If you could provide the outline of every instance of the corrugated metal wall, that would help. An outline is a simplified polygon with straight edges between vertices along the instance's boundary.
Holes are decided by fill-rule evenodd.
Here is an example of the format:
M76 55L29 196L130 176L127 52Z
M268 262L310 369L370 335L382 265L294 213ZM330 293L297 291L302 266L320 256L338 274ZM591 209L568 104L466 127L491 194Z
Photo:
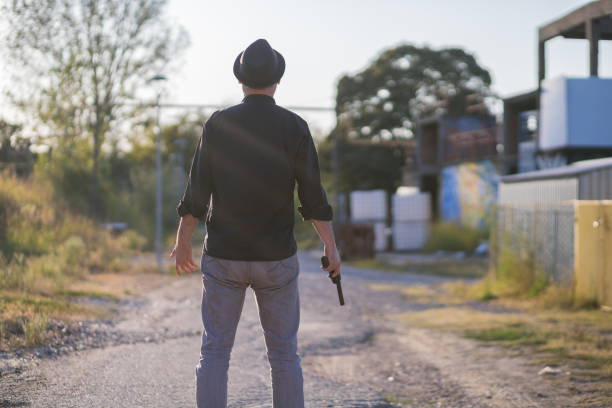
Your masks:
M498 201L499 204L512 204L533 203L538 204L557 203L563 201L578 199L578 179L574 177L570 178L549 179L525 181L512 183L500 183Z
M595 200L612 199L612 167L584 173L579 175L579 199L584 200Z

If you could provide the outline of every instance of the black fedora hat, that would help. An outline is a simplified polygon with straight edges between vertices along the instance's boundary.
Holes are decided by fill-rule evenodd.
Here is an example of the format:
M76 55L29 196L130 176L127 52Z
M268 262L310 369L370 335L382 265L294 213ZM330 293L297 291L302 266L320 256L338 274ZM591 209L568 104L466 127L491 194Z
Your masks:
M236 58L233 69L234 74L239 81L250 88L264 88L278 82L284 74L285 66L285 61L282 55L271 47L269 43L264 39L258 39L250 45L242 52Z

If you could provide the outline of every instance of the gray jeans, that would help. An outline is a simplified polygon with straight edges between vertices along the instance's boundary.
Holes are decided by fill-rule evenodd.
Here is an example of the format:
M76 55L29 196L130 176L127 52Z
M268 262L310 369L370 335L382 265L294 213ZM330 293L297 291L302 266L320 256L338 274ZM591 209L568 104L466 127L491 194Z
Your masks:
M201 308L203 325L202 343L199 363L196 368L196 390L197 408L226 408L229 359L244 301L246 288L250 285L254 289L261 324L263 328L269 363L270 363L273 395L273 408L304 408L303 382L300 358L297 352L297 336L300 314L299 307L298 284L299 265L297 254L278 261L241 261L221 259L205 254L202 257L202 267L203 287Z

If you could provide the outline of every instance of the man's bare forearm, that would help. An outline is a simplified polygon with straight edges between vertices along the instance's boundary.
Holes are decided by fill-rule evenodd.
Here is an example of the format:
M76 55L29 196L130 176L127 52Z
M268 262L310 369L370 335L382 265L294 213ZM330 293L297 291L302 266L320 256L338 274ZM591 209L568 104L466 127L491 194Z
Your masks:
M198 218L194 217L190 214L187 214L181 217L177 233L177 243L186 243L190 242L192 236L198 223Z
M181 217L177 233L176 242L175 246L169 256L176 258L176 266L177 274L181 276L181 271L189 274L198 269L198 266L193 261L191 242L191 238L197 225L199 220L190 214L187 214Z
M336 246L334 234L331 221L327 221L317 220L312 219L311 221L320 238L326 247L331 248L335 248Z

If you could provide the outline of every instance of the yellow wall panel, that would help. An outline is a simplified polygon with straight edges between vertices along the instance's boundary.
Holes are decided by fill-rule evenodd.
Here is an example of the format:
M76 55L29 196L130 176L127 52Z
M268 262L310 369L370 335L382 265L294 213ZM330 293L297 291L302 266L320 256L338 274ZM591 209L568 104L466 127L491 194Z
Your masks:
M607 200L603 201L575 201L575 269L575 282L576 298L584 300L595 300L603 305L612 306L612 201Z

